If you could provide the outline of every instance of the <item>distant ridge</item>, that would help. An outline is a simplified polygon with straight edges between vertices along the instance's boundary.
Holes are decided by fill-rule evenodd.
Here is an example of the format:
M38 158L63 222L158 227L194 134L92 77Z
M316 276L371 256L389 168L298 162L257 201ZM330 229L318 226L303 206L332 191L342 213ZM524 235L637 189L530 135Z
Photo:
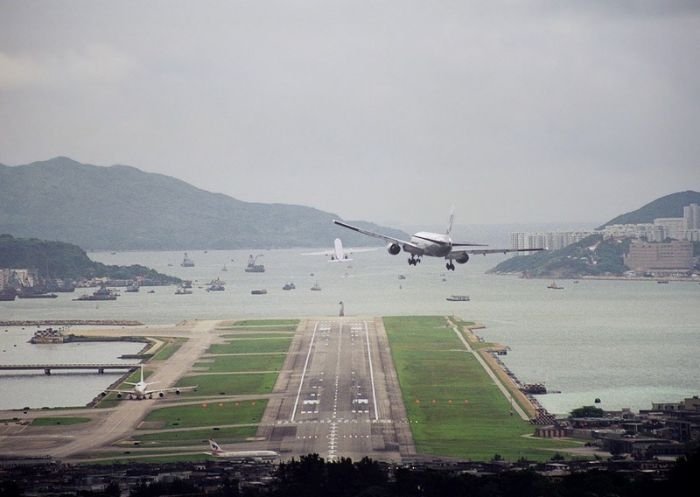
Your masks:
M350 233L331 223L338 215L299 205L244 202L228 196L204 191L180 180L164 175L144 172L134 167L119 165L104 167L80 163L66 157L57 157L49 160L11 167L0 164L0 233L73 243L87 250L168 250L278 248L331 246L334 238L340 236L349 245L367 245L367 237ZM402 238L407 237L406 233L359 221L359 225Z
M652 223L655 218L683 217L683 207L692 203L700 204L700 192L693 191L689 191L679 192L664 196L653 201L634 211L620 215L596 229L601 229L607 226L615 224L629 224Z

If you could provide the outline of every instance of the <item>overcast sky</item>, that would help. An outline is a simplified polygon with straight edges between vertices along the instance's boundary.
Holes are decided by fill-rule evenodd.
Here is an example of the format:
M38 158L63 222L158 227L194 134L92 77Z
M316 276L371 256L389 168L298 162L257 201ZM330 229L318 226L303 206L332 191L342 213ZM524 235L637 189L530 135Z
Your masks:
M249 201L294 203L311 206L349 218L408 224L443 224L453 204L458 224L575 221L602 222L668 193L700 188L700 1L512 1L244 1L0 1L0 164L18 165L62 155L97 165L125 164L182 179L198 187Z

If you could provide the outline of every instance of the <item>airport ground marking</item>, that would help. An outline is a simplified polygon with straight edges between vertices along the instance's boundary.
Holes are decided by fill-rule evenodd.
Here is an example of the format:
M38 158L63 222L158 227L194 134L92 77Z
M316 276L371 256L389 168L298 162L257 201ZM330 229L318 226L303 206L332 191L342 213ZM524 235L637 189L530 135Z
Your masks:
M296 412L306 373L314 343L315 338L319 323L318 320L315 324L314 329L309 347L302 374L292 413L291 419L292 423L295 419Z
M367 323L366 321L363 321L366 339L368 359L369 365L371 386L372 386L373 403L375 414L375 421L379 419L378 405L377 405L375 385L373 371L373 367L369 339L369 333Z

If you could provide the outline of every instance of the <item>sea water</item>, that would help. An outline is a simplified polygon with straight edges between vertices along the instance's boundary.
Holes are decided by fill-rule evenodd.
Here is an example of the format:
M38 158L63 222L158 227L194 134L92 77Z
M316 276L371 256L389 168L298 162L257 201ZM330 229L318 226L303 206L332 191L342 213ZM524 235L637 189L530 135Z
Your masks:
M90 290L77 289L75 294L59 294L58 299L27 299L0 303L0 320L93 319L127 319L149 324L171 324L190 319L220 319L337 316L343 301L345 316L432 315L454 315L483 324L485 328L477 332L486 339L511 347L503 361L523 383L544 382L549 390L562 392L539 396L540 403L552 413L563 413L598 400L604 409L630 408L634 410L651 408L651 402L675 402L700 392L700 285L696 282L674 282L661 286L652 281L558 281L564 290L548 290L549 281L484 274L504 256L474 256L470 262L449 272L440 259L426 258L417 266L408 266L405 255L391 256L382 247L375 251L352 254L353 261L329 263L323 256L305 255L303 250L227 251L188 251L196 266L180 267L184 252L90 252L92 260L118 265L141 264L193 282L192 295L175 295L175 287L144 287L137 293L122 293L117 301L77 302L71 299ZM0 407L76 405L90 401L104 386L96 386L83 375L79 384L64 388L49 387L38 404L28 401L28 395L50 382L74 381L66 375L48 378L38 375L18 380L22 388L11 391L5 378L1 379ZM43 346L33 345L1 354L3 364L10 353L26 362L42 362ZM0 345L3 350L16 349L15 332L0 331ZM251 253L267 270L263 273L246 273L244 269ZM216 278L226 281L225 292L207 292L208 283ZM469 302L447 302L449 295L469 295ZM83 397L66 399L65 390L80 392ZM287 281L295 284L296 290L281 290ZM268 290L266 295L251 295L256 288ZM119 354L126 353L131 344L120 344ZM28 340L33 331L26 329L20 341ZM114 345L98 344L114 354ZM69 345L51 346L62 352ZM310 291L316 283L322 291ZM106 356L94 362L114 360Z

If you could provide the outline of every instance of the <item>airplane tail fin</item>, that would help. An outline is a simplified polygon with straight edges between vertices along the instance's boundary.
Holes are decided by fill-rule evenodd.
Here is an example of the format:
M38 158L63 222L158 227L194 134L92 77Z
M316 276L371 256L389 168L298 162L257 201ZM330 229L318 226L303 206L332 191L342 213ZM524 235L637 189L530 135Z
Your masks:
M221 447L214 440L210 439L209 440L210 449L212 453L212 454L217 455L215 454L220 454L222 451Z
M446 231L446 235L450 235L453 227L454 217L454 206L452 206L449 217L448 224Z
M337 261L342 261L346 258L342 244L342 242L340 238L336 238L334 242L334 260Z

